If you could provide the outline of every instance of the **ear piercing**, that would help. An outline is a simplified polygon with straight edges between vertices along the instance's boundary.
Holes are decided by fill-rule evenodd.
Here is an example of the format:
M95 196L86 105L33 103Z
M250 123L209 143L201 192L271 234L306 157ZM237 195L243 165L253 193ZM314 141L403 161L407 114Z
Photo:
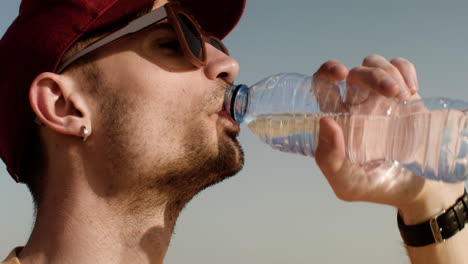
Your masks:
M90 133L88 129L84 126L82 126L81 129L82 138L82 142L86 142L86 141L90 135Z

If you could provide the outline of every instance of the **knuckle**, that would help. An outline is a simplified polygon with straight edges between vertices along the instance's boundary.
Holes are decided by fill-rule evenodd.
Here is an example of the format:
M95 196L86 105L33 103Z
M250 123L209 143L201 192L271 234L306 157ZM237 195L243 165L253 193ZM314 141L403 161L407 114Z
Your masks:
M393 64L405 64L409 62L404 58L402 57L396 57L398 58L393 58L390 62Z
M398 57L391 60L390 63L395 66L401 68L411 69L411 70L415 71L415 67L413 63L412 63L408 60L402 57Z
M329 70L334 66L338 64L339 64L339 62L335 60L329 60L323 64L324 68L328 70Z
M333 64L333 65L338 63L340 62L334 59L331 59L329 60L325 63L332 64Z
M381 79L388 74L384 69L380 68L373 68L371 69L370 70L370 76L375 80L379 80Z
M365 68L361 66L357 67L352 68L350 71L349 71L347 79L352 82L353 81L360 77L364 72L365 74Z
M380 55L376 54L373 54L366 56L363 61L362 64L363 65L372 65L377 61L384 59L386 59Z
M314 76L321 78L338 79L343 79L347 77L348 71L346 67L338 61L336 60L328 60L320 66L320 67L314 74Z
M337 61L333 60L329 60L325 62L324 62L315 73L314 75L322 75L327 73L332 67L338 63Z
M354 67L356 68L352 68L349 72L349 77L347 78L351 78L353 77L360 72L361 72L362 68L360 67Z

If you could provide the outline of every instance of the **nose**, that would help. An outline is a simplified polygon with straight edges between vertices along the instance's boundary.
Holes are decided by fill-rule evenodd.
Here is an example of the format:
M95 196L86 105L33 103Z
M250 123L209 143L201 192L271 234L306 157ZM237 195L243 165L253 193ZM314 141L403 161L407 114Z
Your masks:
M239 71L239 65L237 61L228 55L217 49L210 44L206 44L207 59L207 63L204 68L205 74L210 80L214 80L218 78L221 78L228 82L233 83Z

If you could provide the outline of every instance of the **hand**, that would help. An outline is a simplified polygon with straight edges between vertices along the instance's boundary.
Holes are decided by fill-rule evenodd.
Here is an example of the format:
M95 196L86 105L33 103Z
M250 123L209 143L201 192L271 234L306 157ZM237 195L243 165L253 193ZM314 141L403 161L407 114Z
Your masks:
M340 199L348 201L366 201L391 205L399 209L406 224L413 224L428 220L432 216L453 205L457 198L462 195L465 183L450 184L427 180L411 173L392 164L382 162L360 165L352 164L347 160L345 152L345 143L343 133L339 125L332 118L321 118L320 125L319 143L316 152L316 162L323 173L326 177L335 193ZM419 99L418 85L415 67L409 61L399 58L388 61L379 55L372 55L365 58L362 65L349 71L345 66L336 61L328 61L316 72L315 77L335 82L346 78L349 87L355 86L376 92L386 97L407 100ZM374 107L378 105L374 103Z

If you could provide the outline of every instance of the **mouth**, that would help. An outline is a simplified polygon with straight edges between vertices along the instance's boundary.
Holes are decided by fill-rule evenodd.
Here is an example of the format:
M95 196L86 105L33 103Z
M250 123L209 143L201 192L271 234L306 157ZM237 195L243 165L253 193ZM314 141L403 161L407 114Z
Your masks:
M240 131L240 126L229 114L225 109L223 109L217 113L220 118L228 129L234 132L239 133Z
M228 131L232 133L237 134L240 132L240 127L239 123L234 120L231 116L229 112L225 107L226 93L228 89L228 88L232 86L232 84L227 82L224 82L219 85L219 91L218 89L219 94L216 94L217 101L218 99L217 105L217 111L215 112L218 117L218 120L223 127Z

